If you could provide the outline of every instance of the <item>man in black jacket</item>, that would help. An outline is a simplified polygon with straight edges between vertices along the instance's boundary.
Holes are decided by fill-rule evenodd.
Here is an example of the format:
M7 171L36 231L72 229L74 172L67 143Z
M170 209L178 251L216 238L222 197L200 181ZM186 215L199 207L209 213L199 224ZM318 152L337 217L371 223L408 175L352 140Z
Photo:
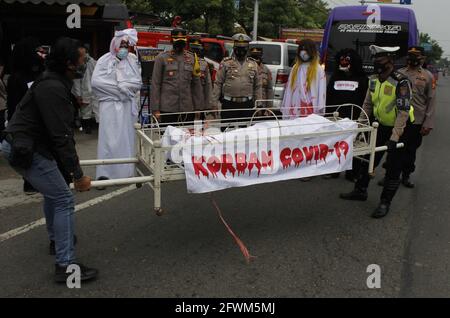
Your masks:
M75 148L73 125L74 119L74 100L71 94L72 80L83 75L85 57L78 41L67 38L61 38L54 46L48 58L46 71L33 84L19 104L5 131L6 135L2 145L3 152L12 166L44 196L44 209L50 241L54 242L56 255L55 276L55 282L65 282L70 273L66 273L67 267L73 264L79 265L82 280L92 279L97 276L97 270L86 267L75 262L74 243L74 226L73 222L74 204L74 199L67 182L73 179L76 191L86 191L90 189L91 179L83 174Z

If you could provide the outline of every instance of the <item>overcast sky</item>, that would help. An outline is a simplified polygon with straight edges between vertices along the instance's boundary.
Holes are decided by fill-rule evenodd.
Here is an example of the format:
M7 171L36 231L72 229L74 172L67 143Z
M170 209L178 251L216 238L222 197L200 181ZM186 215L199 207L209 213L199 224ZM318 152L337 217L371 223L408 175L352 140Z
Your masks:
M431 37L438 41L445 51L444 55L450 59L450 0L412 0L413 5L405 6L414 10L418 21L419 32L429 33ZM323 0L328 3L330 7L334 7L338 5L356 5L360 4L360 0ZM393 2L399 2L399 0L393 0Z

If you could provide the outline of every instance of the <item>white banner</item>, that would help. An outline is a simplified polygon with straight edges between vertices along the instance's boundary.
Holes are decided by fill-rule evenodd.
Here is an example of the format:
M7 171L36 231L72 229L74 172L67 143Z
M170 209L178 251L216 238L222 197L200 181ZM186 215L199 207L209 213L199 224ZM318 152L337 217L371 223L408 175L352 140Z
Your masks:
M169 158L174 161L181 149L185 169L188 193L204 193L234 187L238 187L340 172L352 168L353 152L353 140L356 134L351 130L357 128L357 124L347 119L334 122L318 115L312 115L305 118L290 120L262 122L250 127L210 136L193 136L188 132L172 127L166 131L170 136L165 135L165 145L177 144ZM297 135L314 134L320 132L319 136L300 137Z

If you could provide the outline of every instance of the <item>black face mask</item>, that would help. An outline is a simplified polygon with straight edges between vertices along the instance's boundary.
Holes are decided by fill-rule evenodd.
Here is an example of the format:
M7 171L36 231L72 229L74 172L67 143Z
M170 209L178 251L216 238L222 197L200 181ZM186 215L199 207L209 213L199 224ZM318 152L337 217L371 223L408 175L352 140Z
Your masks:
M420 64L420 59L419 59L415 56L409 56L408 55L407 60L408 65L415 67L419 66Z
M243 48L239 47L238 48L234 48L234 53L237 58L241 60L245 58L247 54L247 48Z
M195 54L199 57L203 58L204 56L204 50L200 49L192 49L192 52Z
M173 46L174 50L179 52L183 50L186 46L186 41L177 41L173 43Z
M388 64L390 63L384 63L374 62L374 70L376 74L381 74L385 73L388 69Z

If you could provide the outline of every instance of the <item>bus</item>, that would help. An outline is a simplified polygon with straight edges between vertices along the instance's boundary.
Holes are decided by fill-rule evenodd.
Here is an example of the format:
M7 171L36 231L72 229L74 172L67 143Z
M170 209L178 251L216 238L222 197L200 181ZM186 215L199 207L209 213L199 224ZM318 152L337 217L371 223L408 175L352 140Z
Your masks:
M321 61L327 72L333 72L335 65L335 55L341 50L347 48L351 48L357 51L363 59L363 68L367 74L372 74L374 69L369 46L373 44L380 46L399 46L400 50L396 60L396 68L405 66L407 53L409 47L418 45L419 41L419 35L416 18L413 10L407 8L382 5L362 5L358 6L344 6L336 7L331 11L325 28L324 37L321 46Z

